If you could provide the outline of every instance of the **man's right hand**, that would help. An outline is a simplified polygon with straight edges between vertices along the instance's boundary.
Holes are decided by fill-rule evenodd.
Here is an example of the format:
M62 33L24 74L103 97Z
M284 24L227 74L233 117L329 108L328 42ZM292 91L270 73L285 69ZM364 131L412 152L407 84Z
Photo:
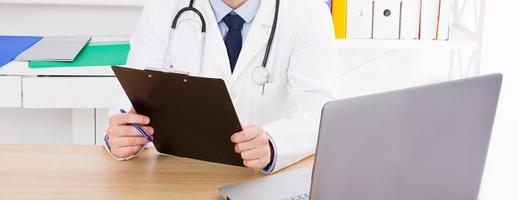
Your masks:
M137 114L132 107L129 113L115 114L109 118L109 126L107 130L108 142L112 154L119 158L126 158L130 156L134 155L148 143L148 142L135 127L133 127L131 123L139 124L142 128L148 135L153 136L154 130L151 126L147 126L150 122L150 118L146 116Z

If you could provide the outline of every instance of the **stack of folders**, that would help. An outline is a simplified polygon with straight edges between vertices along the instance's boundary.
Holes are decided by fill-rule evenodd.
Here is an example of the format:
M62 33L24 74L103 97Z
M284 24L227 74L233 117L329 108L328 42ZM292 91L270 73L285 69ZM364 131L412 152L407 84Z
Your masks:
M4 36L0 35L0 68L13 60L17 61L28 62L29 68L73 67L96 66L125 65L130 47L127 41L117 42L91 43L91 36L50 36L46 37L36 36Z
M57 60L51 61L39 61L33 60L29 61L29 68L42 68L65 67L82 67L101 66L105 67L113 65L125 65L127 60L128 53L130 49L130 45L126 42L104 42L102 43L90 43L84 47L74 59L69 61L61 61Z
M22 53L17 56L16 60L19 61L73 61L79 53L92 38L89 36L66 36L62 37L60 36L58 37L44 37L39 41Z
M452 5L455 0L327 0L330 5L333 18L336 36L339 39L409 39L432 40L448 40L450 35L450 29L452 21Z

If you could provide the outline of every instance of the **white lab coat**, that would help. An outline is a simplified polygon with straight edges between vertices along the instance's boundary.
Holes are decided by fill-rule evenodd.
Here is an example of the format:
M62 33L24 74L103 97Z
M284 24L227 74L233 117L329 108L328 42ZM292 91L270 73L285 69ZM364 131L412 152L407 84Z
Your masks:
M141 19L131 40L131 49L127 65L140 68L147 67L166 67L172 64L175 70L187 72L193 75L221 78L225 81L240 120L243 125L257 124L262 126L270 137L275 149L274 172L315 153L322 105L337 97L339 89L338 72L338 55L336 51L332 22L328 7L322 1L310 0L281 0L278 27L267 67L270 71L271 83L266 85L264 96L261 91L263 89L252 81L252 70L261 64L272 25L275 7L275 0L263 0L243 45L242 50L233 73L231 73L225 45L210 4L208 0L196 0L195 7L201 11L206 20L207 26L203 56L201 60L201 37L199 19L192 13L183 15L169 49L167 49L172 20L178 10L188 5L189 0L150 0L143 13ZM204 66L200 73L200 60ZM166 51L168 60L164 66Z

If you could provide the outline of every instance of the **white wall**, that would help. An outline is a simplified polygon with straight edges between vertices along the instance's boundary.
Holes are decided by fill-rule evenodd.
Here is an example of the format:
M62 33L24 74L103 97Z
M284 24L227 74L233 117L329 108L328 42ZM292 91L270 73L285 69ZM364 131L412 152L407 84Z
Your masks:
M516 16L519 5L519 1L501 0L487 0L487 17L486 19L483 52L482 69L482 73L491 73L498 72L504 74L504 81L493 135L486 168L481 196L486 199L507 200L515 200L519 199L519 96L519 52L517 49L519 46L519 28L517 21L518 17Z
M106 36L110 35L121 36L129 36L133 30L140 15L142 9L138 7L110 6L84 6L62 5L39 5L7 4L0 4L0 34L42 35L48 36L57 35L89 35Z
M72 129L71 123L72 123L71 117L72 115L71 110L61 109L50 110L28 109L17 109L15 108L9 109L0 109L0 125L1 129L0 134L0 143L15 144L19 143L42 144L72 144L72 137L71 133Z
M408 87L447 80L449 76L449 51L427 50L341 50L340 52L343 65L341 75L345 97L356 96Z

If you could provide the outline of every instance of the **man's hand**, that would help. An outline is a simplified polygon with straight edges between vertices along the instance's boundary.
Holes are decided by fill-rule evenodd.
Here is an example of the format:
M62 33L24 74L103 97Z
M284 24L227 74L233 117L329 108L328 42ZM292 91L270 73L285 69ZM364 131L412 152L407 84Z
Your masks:
M257 170L263 169L270 163L271 159L271 151L268 137L262 127L254 125L243 128L242 132L237 132L231 136L231 141L236 143L235 148L236 153L240 154L243 160L244 165L249 168Z
M148 142L135 127L132 126L131 123L135 123L140 124L142 128L148 135L152 136L154 132L153 128L149 126L144 126L150 123L149 117L137 114L132 107L129 113L119 114L114 115L109 118L109 126L107 130L108 140L111 151L113 155L119 158L125 158L134 155L148 143Z

